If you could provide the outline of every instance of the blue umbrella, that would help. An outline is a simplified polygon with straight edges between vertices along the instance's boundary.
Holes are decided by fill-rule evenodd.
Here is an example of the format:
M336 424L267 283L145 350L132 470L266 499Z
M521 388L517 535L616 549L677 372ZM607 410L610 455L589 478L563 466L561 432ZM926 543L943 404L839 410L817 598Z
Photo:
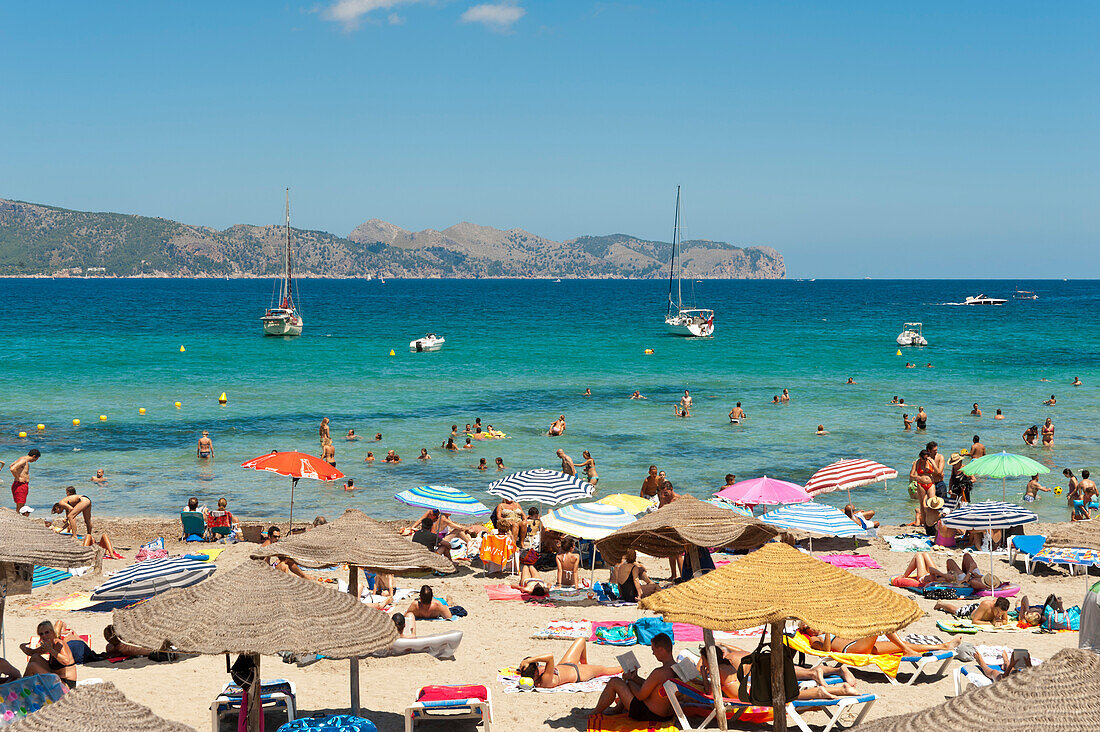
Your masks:
M993 501L983 501L969 504L953 510L940 520L946 527L964 530L981 530L990 532L990 574L993 575L992 531L996 529L1005 529L1031 522L1037 521L1037 515L1012 503ZM995 588L990 588L993 595L997 595Z
M564 506L549 512L541 521L545 528L582 539L593 540L601 539L617 530L634 522L637 517L620 507L597 503L581 503Z
M443 485L437 486L422 486L407 490L395 495L396 499L409 505L421 508L438 510L443 513L466 515L485 515L491 512L489 508L465 492Z
M841 511L826 504L809 502L800 504L794 504L773 510L760 517L762 521L778 527L802 531L821 536L844 537L866 537L868 532Z
M573 475L568 475L559 471L544 469L534 469L515 473L492 483L488 488L488 493L515 501L534 501L550 505L556 505L591 496L595 487Z
M169 589L180 587L188 587L205 579L216 570L216 565L208 561L201 561L180 557L174 558L149 559L124 568L92 592L91 599L95 601L133 601L147 598Z

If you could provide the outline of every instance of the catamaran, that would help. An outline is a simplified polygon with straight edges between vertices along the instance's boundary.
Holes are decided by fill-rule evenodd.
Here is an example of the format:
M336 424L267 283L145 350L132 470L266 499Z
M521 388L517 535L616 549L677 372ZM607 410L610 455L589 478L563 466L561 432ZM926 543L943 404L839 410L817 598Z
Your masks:
M677 190L675 219L670 270L668 304L665 321L669 331L675 334L692 337L708 337L714 334L714 311L708 308L684 308L682 295L680 249L681 242L680 203L680 186ZM673 288L675 282L675 301L673 297Z
M286 217L284 267L284 273L281 286L278 306L270 307L261 319L265 335L282 336L297 336L302 333L303 322L293 303L293 288L290 234L289 189L287 187L286 198Z

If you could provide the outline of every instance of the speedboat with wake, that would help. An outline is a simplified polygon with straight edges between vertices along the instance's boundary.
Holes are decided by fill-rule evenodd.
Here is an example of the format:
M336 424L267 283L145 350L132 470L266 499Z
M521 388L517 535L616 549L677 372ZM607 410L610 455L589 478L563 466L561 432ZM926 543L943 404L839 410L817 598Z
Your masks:
M967 296L963 304L968 306L975 305L1002 305L1006 303L1007 299L989 297L984 294L980 294L976 296Z

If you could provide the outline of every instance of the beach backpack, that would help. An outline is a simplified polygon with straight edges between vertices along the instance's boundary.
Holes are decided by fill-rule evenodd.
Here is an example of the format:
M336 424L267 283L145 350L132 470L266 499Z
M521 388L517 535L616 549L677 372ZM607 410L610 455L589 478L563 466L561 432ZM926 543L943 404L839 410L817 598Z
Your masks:
M755 651L747 656L737 668L737 677L739 684L738 696L741 701L759 706L772 706L772 664L774 660L770 648L767 644L770 626L765 625L760 642ZM784 698L789 701L798 698L799 686L796 678L793 658L794 652L784 644L783 649L783 657L779 662L783 664ZM750 667L751 684L743 671L747 661Z
M662 633L674 640L674 636L673 627L671 623L657 617L643 617L634 622L632 626L633 630L638 642L643 645L651 645L653 638L657 635Z

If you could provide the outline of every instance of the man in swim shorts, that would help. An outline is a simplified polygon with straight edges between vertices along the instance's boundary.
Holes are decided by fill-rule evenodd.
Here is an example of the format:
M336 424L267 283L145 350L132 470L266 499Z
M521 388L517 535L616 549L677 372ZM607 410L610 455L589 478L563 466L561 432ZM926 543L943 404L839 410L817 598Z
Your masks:
M729 414L730 423L738 424L746 418L746 414L742 408L742 404L739 400Z
M970 455L972 459L976 459L985 456L987 450L984 444L982 444L978 435L973 435L973 443L970 449Z
M987 598L976 603L968 603L962 604L940 601L934 605L934 609L940 610L953 615L960 620L968 618L974 623L981 623L999 626L1007 624L1008 620L1009 600L1003 596L996 598Z
M207 430L203 430L197 444L197 458L204 459L213 457L213 446Z
M564 474L575 476L576 474L576 469L573 460L562 449L558 449L556 452L557 457L561 460L561 469Z
M935 487L935 494L940 498L945 500L948 496L948 492L947 485L944 479L946 464L944 456L938 453L938 442L931 441L926 444L926 448L932 467L931 479Z
M1022 499L1026 502L1034 502L1036 499L1039 491L1048 492L1052 492L1050 488L1045 487L1041 485L1038 478L1038 474L1034 474L1027 484L1025 490L1025 494Z
M30 464L38 460L41 453L37 448L31 448L27 455L19 458L8 468L13 477L11 489L17 511L22 511L27 501L29 490L29 474Z
M658 476L658 469L656 465L650 465L648 473L641 486L639 497L650 499L657 495L658 490L660 486L660 482Z
M631 720L642 722L666 722L674 717L668 698L659 693L665 683L674 677L673 643L667 634L661 633L653 637L650 648L660 664L644 681L636 670L624 673L621 678L611 678L592 713L627 714ZM610 711L615 704L615 711Z

